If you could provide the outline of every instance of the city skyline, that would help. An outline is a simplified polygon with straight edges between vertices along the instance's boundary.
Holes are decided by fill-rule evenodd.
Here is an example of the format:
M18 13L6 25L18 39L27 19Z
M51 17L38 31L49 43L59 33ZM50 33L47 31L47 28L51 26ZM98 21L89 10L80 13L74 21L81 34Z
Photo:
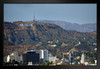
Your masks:
M4 21L14 22L15 21L32 21L34 18L34 14L37 21L38 20L57 20L64 21L68 22L81 24L90 23L96 23L97 21L97 7L96 9L97 5L95 4L4 4Z
M54 56L49 52L48 54L48 50L44 49L46 50L39 50L33 49L29 49L27 50L21 54L17 51L13 51L12 53L5 57L4 63L5 62L6 63L7 61L9 67L11 64L8 63L12 63L14 66L23 65L27 65L25 64L30 65L36 66L34 65L38 66L39 65L55 65L53 66L60 65L75 65L86 66L90 66L88 65L92 66L96 66L97 65L97 61L95 58L94 62L90 60L88 59L90 58L85 58L89 56L90 55L86 55L87 53L88 52L84 52L72 51L66 52L69 54L65 55L68 57L64 57L64 55L66 54L62 53L63 54L61 59L59 59L56 55ZM44 56L43 58L41 57ZM75 55L76 53L76 57ZM96 53L96 50L95 51ZM15 63L16 62L18 63Z

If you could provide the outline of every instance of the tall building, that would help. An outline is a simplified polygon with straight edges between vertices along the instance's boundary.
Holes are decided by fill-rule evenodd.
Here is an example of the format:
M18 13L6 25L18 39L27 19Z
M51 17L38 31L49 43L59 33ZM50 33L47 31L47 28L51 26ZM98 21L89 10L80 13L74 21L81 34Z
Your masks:
M8 55L7 58L7 62L10 62L10 55Z
M62 64L65 64L65 61L64 54L63 52Z
M83 65L85 61L85 57L84 53L82 53L80 62L81 62Z
M72 64L74 60L72 52L69 52L69 63Z
M23 55L23 62L27 63L28 64L29 62L33 62L31 63L33 64L39 63L40 58L39 57L39 53L33 52L28 52L24 54Z
M48 61L49 57L48 59L48 50L44 49L46 50L37 50L33 49L29 49L25 52L34 52L39 53L40 57L40 59L45 59L43 60Z
M49 60L48 55L48 50L40 50L40 59L45 59L43 60L48 61Z
M48 50L37 50L33 49L29 49L25 52L35 52L39 54L39 58L45 61L48 61L49 60L48 55Z

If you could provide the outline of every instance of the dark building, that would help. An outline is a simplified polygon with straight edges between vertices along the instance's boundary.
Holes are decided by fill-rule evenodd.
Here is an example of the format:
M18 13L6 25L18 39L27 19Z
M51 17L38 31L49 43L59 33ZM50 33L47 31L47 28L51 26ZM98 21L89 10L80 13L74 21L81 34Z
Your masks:
M69 63L72 64L74 60L73 55L72 51L71 53L70 51L69 58Z
M23 62L28 63L28 62L32 62L32 64L40 63L39 62L39 54L35 52L28 52L24 54L23 55Z

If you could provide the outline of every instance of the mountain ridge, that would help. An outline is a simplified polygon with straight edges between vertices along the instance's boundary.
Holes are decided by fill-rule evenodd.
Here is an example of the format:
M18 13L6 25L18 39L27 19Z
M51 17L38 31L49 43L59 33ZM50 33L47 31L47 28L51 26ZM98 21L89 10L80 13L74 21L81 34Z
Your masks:
M67 30L74 30L80 32L91 32L96 31L96 23L90 23L82 24L72 23L64 21L54 20L36 20L39 22L49 23L53 23L58 25L64 29Z

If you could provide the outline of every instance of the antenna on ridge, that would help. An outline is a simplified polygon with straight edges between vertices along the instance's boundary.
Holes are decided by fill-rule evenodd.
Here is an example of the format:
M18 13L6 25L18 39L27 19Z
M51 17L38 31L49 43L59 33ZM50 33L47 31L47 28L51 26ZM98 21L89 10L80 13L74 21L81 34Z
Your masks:
M34 15L33 22L36 22L35 13L34 11Z

